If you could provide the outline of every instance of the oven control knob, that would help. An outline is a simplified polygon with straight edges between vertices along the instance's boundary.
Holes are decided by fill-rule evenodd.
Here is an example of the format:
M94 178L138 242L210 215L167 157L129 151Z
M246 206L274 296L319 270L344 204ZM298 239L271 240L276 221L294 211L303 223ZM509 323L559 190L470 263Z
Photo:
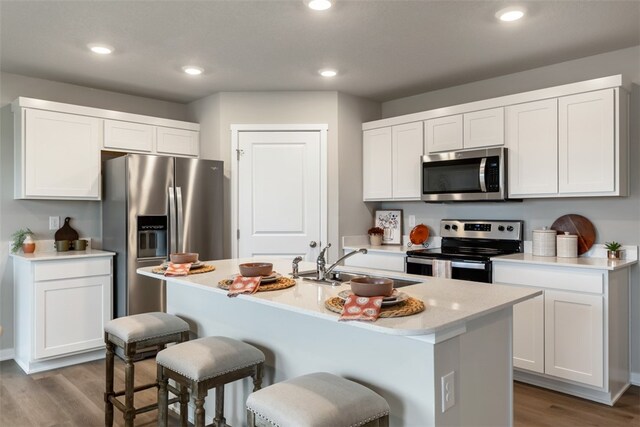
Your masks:
M452 224L452 228L455 232L456 230L457 232L458 226L454 224L453 226Z
M514 227L512 226L508 226L507 229L508 232L512 232L514 229Z
M501 225L498 227L498 230L502 232L503 231L505 230L505 227Z
M445 230L450 230L451 226L448 224L447 224L444 226Z

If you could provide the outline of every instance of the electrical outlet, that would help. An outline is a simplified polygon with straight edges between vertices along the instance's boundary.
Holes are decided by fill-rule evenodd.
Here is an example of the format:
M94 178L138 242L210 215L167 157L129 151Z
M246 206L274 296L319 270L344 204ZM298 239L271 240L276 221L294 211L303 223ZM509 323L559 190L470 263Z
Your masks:
M443 413L450 408L455 405L455 386L454 388L455 380L455 370L440 378L441 379L442 405L442 411Z
M50 216L49 219L49 230L56 230L60 228L60 217L58 216Z
M415 226L416 222L416 218L415 215L409 215L409 220L408 218L409 226L411 227Z

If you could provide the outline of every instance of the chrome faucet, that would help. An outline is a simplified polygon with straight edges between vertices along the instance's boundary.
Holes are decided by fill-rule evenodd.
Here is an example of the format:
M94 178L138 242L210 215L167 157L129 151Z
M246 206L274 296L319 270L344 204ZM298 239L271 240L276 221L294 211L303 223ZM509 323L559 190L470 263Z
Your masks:
M291 274L293 279L299 278L299 269L298 265L300 261L302 261L303 258L300 256L298 256L294 258L292 262L292 272Z
M317 269L317 276L318 280L326 280L327 275L333 271L337 267L339 263L348 258L358 253L367 254L367 248L360 248L344 255L337 260L337 261L327 268L325 268L324 250L318 258ZM322 263L320 263L320 256L322 256ZM329 244L325 250L331 245Z
M321 250L319 255L318 256L316 261L317 269L317 279L320 280L324 280L325 276L325 269L326 263L325 254L330 247L332 246L329 242L326 247Z

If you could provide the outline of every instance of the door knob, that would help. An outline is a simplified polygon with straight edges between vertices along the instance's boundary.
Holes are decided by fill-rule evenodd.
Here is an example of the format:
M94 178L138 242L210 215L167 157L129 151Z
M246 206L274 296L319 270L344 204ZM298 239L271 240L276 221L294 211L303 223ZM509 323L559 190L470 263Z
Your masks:
M317 245L316 241L311 241L309 244L309 245L311 248L315 248Z

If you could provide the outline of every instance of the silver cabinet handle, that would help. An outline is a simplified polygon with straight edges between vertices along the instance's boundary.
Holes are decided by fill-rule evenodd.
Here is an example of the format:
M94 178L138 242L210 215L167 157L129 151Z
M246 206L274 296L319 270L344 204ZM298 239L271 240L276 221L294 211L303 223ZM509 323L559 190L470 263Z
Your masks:
M311 248L315 248L317 246L317 242L315 241L311 241L309 244L309 245Z

